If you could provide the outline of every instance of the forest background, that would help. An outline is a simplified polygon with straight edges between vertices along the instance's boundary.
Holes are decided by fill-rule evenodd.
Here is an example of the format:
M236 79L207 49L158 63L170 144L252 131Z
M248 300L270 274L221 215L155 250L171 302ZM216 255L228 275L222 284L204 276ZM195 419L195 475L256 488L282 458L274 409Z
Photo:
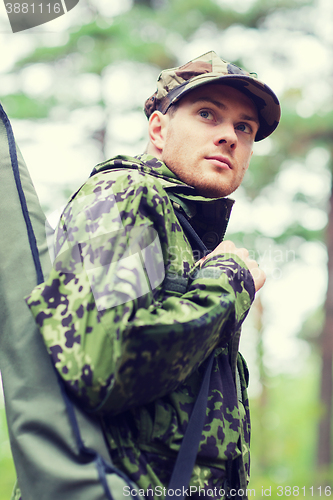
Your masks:
M11 33L4 7L0 6L0 99L12 122L15 136L25 158L43 207L51 222L55 221L68 196L84 182L95 164L117 154L136 154L143 151L147 142L146 123L142 110L145 99L155 91L157 76L161 69L179 65L212 49L223 58L258 74L280 97L283 112L280 126L274 135L255 145L254 156L243 185L234 195L236 202L227 236L239 245L247 247L265 270L268 278L243 329L242 351L249 364L252 423L252 463L250 487L255 490L256 498L317 497L332 496L332 405L333 297L331 258L333 254L332 178L333 120L333 1L323 0L80 0L79 4L64 16L40 27L15 34ZM0 500L9 499L15 476L5 421L4 403L0 397Z

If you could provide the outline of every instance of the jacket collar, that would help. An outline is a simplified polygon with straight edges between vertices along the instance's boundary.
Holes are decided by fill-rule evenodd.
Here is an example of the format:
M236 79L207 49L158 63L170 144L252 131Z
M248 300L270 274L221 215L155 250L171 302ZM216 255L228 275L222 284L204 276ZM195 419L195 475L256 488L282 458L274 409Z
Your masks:
M183 182L160 160L150 155L144 154L135 157L125 156L117 156L96 166L92 171L91 176L105 170L128 168L133 168L158 178L166 191L175 209L182 211L197 233L206 245L208 249L214 249L222 240L226 230L234 200L227 198L223 198L211 199L198 195L194 187L188 185Z

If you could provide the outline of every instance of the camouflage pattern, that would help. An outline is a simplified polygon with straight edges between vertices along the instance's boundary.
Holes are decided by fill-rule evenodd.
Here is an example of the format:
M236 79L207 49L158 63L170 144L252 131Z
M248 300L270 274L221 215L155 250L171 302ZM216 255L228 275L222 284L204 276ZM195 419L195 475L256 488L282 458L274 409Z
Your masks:
M211 200L198 196L193 188L184 184L160 161L148 154L133 158L122 156L98 165L89 179L70 201L64 211L56 232L55 248L57 257L47 281L34 289L27 301L54 364L69 390L86 410L99 413L103 421L113 461L125 473L149 496L149 490L166 487L199 389L207 357L215 348L215 356L205 423L196 463L190 485L206 489L222 486L226 473L226 460L242 458L243 484L248 480L250 427L247 394L248 375L245 363L239 354L237 363L242 395L239 405L230 405L225 395L222 365L228 360L230 343L247 314L254 296L254 282L243 261L235 255L221 255L207 258L201 268L196 261L200 256L193 252L174 212L174 206L181 208L203 237L205 228L218 230L218 239L222 238L232 201L223 199Z
M199 57L180 67L165 70L160 73L157 83L157 90L151 97L146 100L145 107L145 114L149 118L154 111L158 110L165 114L171 105L178 101L189 92L197 87L211 83L222 83L234 87L245 94L253 101L257 108L260 124L255 140L259 141L270 135L276 128L280 119L281 112L278 98L272 90L264 83L257 79L256 73L249 73L233 64L223 60L214 52L211 51Z

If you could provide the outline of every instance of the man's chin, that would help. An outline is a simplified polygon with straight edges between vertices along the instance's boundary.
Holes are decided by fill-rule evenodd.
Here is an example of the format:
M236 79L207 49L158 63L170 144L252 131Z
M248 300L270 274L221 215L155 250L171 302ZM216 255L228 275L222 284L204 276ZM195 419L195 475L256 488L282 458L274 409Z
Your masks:
M215 186L217 185L212 186L206 185L208 186L195 186L196 188L197 193L202 196L208 198L218 198L225 197L229 195L234 192L236 188L229 188L225 186Z

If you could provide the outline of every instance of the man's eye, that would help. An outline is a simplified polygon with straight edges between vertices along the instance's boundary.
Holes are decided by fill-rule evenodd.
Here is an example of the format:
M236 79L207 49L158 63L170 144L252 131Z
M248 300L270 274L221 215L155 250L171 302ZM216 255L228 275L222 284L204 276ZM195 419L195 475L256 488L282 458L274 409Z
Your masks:
M248 124L244 123L240 123L242 124L237 125L236 129L246 133L249 134L253 133L252 132L252 127Z
M201 110L199 113L201 117L205 119L212 120L213 118L213 117L212 113L206 110Z

